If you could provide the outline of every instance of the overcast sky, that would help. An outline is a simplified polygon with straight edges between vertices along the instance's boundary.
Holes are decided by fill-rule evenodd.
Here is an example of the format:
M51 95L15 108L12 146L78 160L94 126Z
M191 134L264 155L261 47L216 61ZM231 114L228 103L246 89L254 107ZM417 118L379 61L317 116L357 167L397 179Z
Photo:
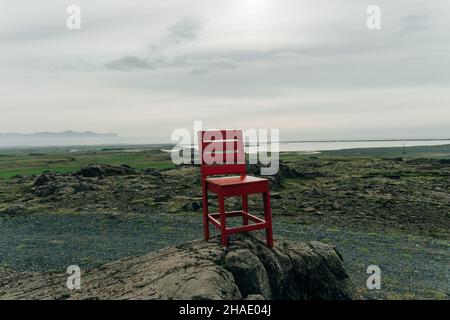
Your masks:
M171 132L177 128L192 128L194 120L202 120L209 128L280 128L281 139L415 138L450 137L450 0L394 0L379 1L351 0L328 1L276 0L190 0L138 1L84 0L58 1L0 0L0 132L22 132L75 130L80 131L115 132L122 136L150 142L169 141ZM372 3L381 7L382 29L374 31L366 28L367 8ZM73 3L81 7L81 30L66 29L67 7Z

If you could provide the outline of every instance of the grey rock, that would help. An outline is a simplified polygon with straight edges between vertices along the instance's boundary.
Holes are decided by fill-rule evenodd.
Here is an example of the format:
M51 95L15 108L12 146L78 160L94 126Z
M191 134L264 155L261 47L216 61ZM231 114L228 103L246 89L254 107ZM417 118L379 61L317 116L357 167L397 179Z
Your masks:
M273 199L278 200L283 199L282 195L278 193L271 193L270 197Z
M148 174L156 178L162 178L163 176L161 172L159 170L151 168L148 168L144 170L144 173Z
M0 299L188 299L260 299L268 297L275 299L361 299L342 265L342 257L333 246L315 242L304 242L300 243L278 240L273 249L267 248L262 240L250 235L241 234L231 237L229 248L223 248L217 236L208 241L198 240L174 247L168 247L144 256L125 259L105 264L97 268L83 271L81 290L69 291L66 286L67 274L54 272L14 273L5 272L0 278Z
M74 192L86 192L95 190L95 188L91 185L85 182L78 182L80 183L76 184L73 186Z
M155 195L154 197L154 201L157 202L162 202L166 201L170 199L170 196L165 194L160 194L162 195Z
M251 300L255 301L260 300L266 300L264 296L257 294L251 294L253 295L249 295L244 299L247 300Z
M247 249L240 249L229 252L225 257L225 268L232 273L235 281L239 288L242 295L247 296L251 294L259 294L263 296L267 299L270 299L272 295L268 276L263 265L256 255Z
M82 168L74 174L77 176L90 177L97 177L102 178L108 176L125 175L137 173L134 169L127 165L115 166L104 164L95 164Z
M196 212L202 209L203 205L199 202L191 202L193 203L188 203L182 206L183 210L188 211L192 211Z
M53 172L47 171L43 173L35 180L33 186L36 187L46 186L50 184L56 183L57 179L57 174Z
M53 184L44 185L37 187L34 188L33 191L34 194L41 197L46 197L51 195L55 193L59 190L59 187L55 184L51 183Z
M11 215L16 215L24 213L26 210L26 206L22 204L14 204L12 205L11 205L1 212L4 214Z
M313 196L323 196L324 194L324 192L316 186L313 186L310 191L310 194Z
M262 176L270 181L270 186L276 189L278 189L283 186L284 180L286 178L296 178L305 177L310 175L300 172L296 169L286 164L280 160L278 166L279 166L278 171L275 175L269 176ZM260 176L261 172L261 168L268 167L260 164L247 164L247 170L250 175Z

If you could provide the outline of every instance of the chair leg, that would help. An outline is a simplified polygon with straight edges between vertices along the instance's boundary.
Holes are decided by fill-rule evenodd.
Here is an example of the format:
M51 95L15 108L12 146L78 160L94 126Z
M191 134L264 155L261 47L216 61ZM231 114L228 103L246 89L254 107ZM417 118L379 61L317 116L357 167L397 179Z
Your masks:
M248 196L246 195L242 195L242 211L245 211L243 212L248 213ZM243 225L247 225L249 224L249 220L247 216L245 215L243 215Z
M228 238L227 231L226 222L225 201L223 196L219 196L218 198L219 206L220 222L221 226L221 244L226 247L228 246Z
M204 234L204 238L205 240L209 240L209 221L208 214L209 216L208 201L208 193L205 185L202 189L203 197L203 214Z
M264 212L266 224L266 238L267 246L270 248L274 247L273 246L273 239L272 222L272 218L270 200L270 192L268 191L265 193L263 193L264 208Z

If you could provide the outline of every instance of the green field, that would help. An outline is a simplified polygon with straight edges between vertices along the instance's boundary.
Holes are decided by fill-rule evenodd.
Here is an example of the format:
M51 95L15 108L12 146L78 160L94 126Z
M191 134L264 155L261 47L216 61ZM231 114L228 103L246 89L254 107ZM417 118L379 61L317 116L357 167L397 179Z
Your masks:
M169 154L159 151L163 148L170 148L170 146L125 146L116 148L96 146L88 147L50 147L15 149L0 149L0 178L7 179L19 175L38 175L47 170L62 173L72 173L87 165L98 163L114 165L126 164L137 169L144 169L148 168L163 169L174 167ZM294 160L300 157L337 158L378 158L401 157L406 159L411 158L450 158L450 145L442 145L440 146L408 147L404 150L403 148L371 148L330 151L325 151L319 154L309 155L298 152L281 153L281 160Z
M174 166L170 160L170 155L166 153L160 152L158 148L152 147L133 146L125 148L105 148L83 147L81 151L72 151L75 149L66 147L54 148L12 149L0 149L0 178L7 179L19 175L38 175L45 171L52 171L60 173L72 173L87 165L98 163L117 165L126 164L138 169L154 168L159 169L172 168Z
M446 145L430 146L425 146L407 147L404 149L401 147L365 148L348 149L344 150L328 151L324 151L319 154L310 155L322 158L395 158L400 157L405 159L422 158L437 158L446 159L450 158L450 144ZM288 153L283 153L282 159L286 160L298 158L298 152L290 152Z

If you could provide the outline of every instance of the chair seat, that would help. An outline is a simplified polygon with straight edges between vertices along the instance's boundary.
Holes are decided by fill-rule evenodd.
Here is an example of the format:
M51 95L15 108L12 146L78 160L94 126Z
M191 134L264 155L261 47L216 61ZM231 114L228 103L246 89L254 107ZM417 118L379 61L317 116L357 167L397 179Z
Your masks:
M268 188L268 179L245 175L244 177L238 176L232 176L216 178L207 178L206 181L209 190L215 193L222 194L228 196L232 196L236 194L249 194L254 193L265 192Z
M239 185L253 183L264 183L268 182L268 179L255 177L253 176L245 175L244 177L238 176L234 176L215 178L207 178L206 181L210 184L216 185L219 186L224 186Z

